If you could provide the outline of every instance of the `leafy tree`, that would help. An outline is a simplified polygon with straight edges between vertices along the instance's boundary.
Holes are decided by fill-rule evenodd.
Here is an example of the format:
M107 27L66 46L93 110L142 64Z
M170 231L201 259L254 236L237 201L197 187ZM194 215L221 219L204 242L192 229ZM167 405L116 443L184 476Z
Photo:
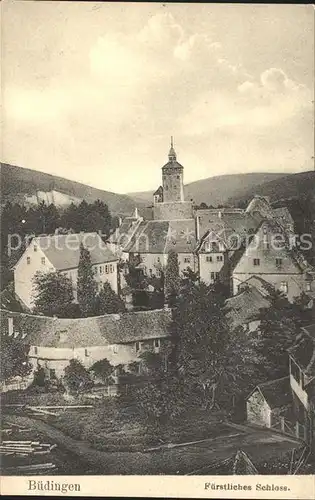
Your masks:
M270 292L271 306L266 309L262 309L260 313L260 324L258 330L258 350L264 360L262 370L265 376L270 379L279 378L288 374L288 358L287 349L293 344L300 329L302 321L301 309L296 304L291 304L285 296L280 291Z
M95 362L92 366L89 371L93 373L96 377L100 379L106 384L110 384L113 380L112 375L115 368L113 367L109 361L106 358Z
M92 382L89 372L85 368L80 361L76 359L72 359L69 364L65 369L63 380L64 386L68 389L70 393L76 393L85 391L90 389L93 385L93 380Z
M201 404L206 408L213 408L220 403L224 403L232 397L242 392L250 379L256 360L254 346L248 338L241 337L241 332L230 331L223 309L225 297L214 291L212 287L203 283L197 284L191 283L182 288L173 315L173 320L171 331L175 348L172 357L172 362L176 367L191 395L191 399L195 398L195 404Z
M176 252L171 249L168 254L167 263L165 273L165 297L169 305L171 306L175 304L177 295L178 295L180 282L178 256Z
M74 299L71 279L59 272L43 273L37 272L34 278L34 285L36 293L34 312L38 314L42 314L47 316L70 317L74 317L77 309L76 305L73 303Z
M95 304L96 300L97 286L96 282L94 278L94 273L92 268L91 257L89 250L84 247L81 242L80 249L80 255L78 269L77 292L77 298L81 312L82 316L85 317L93 315L95 311Z
M23 377L28 375L32 371L32 366L28 359L29 346L27 346L20 340L7 335L2 337L1 344L1 352L0 375L1 381L4 381L16 376L20 376Z
M37 370L34 373L33 385L40 387L46 387L47 383L47 377L46 377L44 368L42 366L38 366Z
M131 375L131 380L133 384L130 388L129 395L148 427L158 428L160 435L163 430L163 426L174 419L185 410L185 402L188 398L184 396L186 390L185 386L180 379L175 376L174 372L165 370L165 362L164 355L151 352L145 352L140 356L142 369L139 375L138 365L134 366Z
M126 308L123 301L115 292L111 287L110 283L105 282L101 290L96 298L95 307L95 314L99 315L125 312Z

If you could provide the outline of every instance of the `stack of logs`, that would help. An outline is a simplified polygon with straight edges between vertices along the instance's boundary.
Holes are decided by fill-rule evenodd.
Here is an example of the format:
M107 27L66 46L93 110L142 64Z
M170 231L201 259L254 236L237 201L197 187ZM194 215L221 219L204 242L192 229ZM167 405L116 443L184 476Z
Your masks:
M56 444L41 443L40 441L10 439L11 435L23 433L27 433L31 430L18 426L12 424L12 427L2 428L1 430L2 438L0 442L0 454L3 458L5 463L3 465L4 473L20 472L27 475L38 474L44 474L54 469L56 470L56 465L51 462L43 463L33 463L40 460L40 456L50 454L52 450L56 448ZM24 463L28 461L32 463Z

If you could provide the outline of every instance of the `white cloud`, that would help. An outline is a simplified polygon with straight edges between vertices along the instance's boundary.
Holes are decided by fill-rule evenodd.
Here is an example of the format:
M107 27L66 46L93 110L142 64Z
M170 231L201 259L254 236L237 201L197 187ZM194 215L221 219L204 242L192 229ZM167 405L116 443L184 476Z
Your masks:
M288 122L302 118L304 113L313 110L311 92L308 88L289 79L285 73L280 69L271 68L261 73L259 81L245 81L237 87L238 93L224 91L209 91L198 98L193 107L191 112L182 118L182 126L184 131L190 134L203 134L212 133L216 130L223 129L229 129L233 134L233 128L242 127L243 133L254 135L263 131L273 134L275 127L283 126Z

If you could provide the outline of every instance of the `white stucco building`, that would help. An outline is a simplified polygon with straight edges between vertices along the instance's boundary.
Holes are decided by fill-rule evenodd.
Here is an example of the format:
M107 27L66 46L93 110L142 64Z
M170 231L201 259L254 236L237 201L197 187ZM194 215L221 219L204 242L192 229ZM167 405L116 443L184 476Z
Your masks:
M15 292L20 301L29 309L33 308L36 295L36 288L34 288L34 278L36 273L41 272L46 273L58 271L65 275L72 281L74 297L76 298L78 268L80 255L80 243L90 252L92 265L95 275L95 279L100 290L103 283L108 282L116 293L118 288L117 273L117 268L118 258L108 247L97 233L80 233L78 234L73 234L45 236L34 237L17 263L14 267L14 282Z

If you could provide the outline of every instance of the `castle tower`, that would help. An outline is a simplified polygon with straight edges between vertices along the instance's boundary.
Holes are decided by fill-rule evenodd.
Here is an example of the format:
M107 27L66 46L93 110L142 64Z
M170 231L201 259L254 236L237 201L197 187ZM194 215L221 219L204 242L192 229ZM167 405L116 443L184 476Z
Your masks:
M177 162L177 156L174 148L173 141L173 137L171 137L171 145L168 156L168 161L162 168L163 199L164 202L184 202L183 176L183 172L184 168L181 164Z
M162 168L162 184L153 195L153 216L154 220L174 220L193 219L193 206L191 201L187 202L184 199L184 195L183 174L184 168L177 160L177 156L174 148L173 139L171 137L171 144L168 156L168 161Z

